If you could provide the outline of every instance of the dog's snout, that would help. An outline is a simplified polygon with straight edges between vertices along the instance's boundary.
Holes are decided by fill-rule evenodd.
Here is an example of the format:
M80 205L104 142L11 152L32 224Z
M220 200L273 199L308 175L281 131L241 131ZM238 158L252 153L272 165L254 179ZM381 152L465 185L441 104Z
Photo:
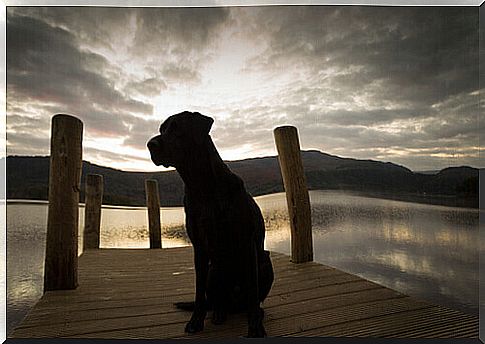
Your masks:
M157 139L156 138L152 138L152 139L148 141L147 146L149 150L150 150L154 149L159 148L160 145Z
M159 134L158 136L152 137L147 143L147 147L150 153L151 159L157 166L164 164L164 167L167 159L167 153L164 149L163 141L161 141L161 137Z

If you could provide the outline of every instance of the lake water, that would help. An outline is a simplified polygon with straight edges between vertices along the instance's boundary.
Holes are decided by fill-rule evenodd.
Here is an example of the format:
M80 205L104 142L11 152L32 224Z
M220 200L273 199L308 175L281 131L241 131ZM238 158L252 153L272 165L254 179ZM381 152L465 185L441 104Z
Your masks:
M475 209L445 207L364 197L349 193L330 191L311 191L314 255L315 261L341 269L410 295L472 314L478 314L479 294L479 211ZM30 308L42 296L43 282L43 268L47 215L47 203L9 202L7 204L7 334L24 317ZM101 248L149 248L146 208L125 207L103 207L100 244ZM255 198L263 212L266 225L266 237L265 248L290 255L290 234L285 195L280 193ZM190 245L183 226L184 220L183 208L161 208L163 247ZM79 227L82 232L85 208L79 207ZM79 241L80 254L82 249L82 233Z

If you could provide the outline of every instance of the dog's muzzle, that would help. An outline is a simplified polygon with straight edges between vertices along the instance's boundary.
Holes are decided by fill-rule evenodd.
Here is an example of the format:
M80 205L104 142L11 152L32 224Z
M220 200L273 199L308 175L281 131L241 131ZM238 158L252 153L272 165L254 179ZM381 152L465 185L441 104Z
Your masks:
M159 166L162 165L165 167L169 167L173 166L172 160L169 153L163 143L160 135L154 137L147 142L147 147L150 151L151 159L155 165Z
M158 141L158 137L154 137L148 141L147 146L150 152L155 152L155 151L160 149L160 143Z
M147 143L147 148L149 149L151 158L154 164L158 166L163 164L162 153L162 146L160 142L159 141L159 136L157 136L150 139Z

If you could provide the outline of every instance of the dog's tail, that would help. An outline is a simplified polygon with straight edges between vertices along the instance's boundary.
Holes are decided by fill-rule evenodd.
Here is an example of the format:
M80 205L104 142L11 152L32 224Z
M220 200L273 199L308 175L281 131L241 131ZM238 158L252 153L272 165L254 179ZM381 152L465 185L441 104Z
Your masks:
M195 303L194 301L191 301L187 302L176 302L173 304L177 307L176 308L187 311L193 311L195 308Z
M176 302L173 304L177 307L176 308L186 311L194 311L195 309L195 301L190 301L188 302ZM208 310L209 311L213 309L212 306L213 305L209 302L206 302L206 310Z

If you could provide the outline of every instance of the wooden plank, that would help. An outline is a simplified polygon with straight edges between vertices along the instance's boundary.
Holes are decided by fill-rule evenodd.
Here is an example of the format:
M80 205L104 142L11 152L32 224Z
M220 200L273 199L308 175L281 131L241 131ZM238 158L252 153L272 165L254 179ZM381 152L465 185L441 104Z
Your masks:
M173 297L168 298L165 294L163 297L155 297L150 301L142 304L138 304L139 299L135 300L135 303L124 307L106 307L86 310L75 307L63 307L64 311L59 312L59 307L44 308L40 311L29 315L27 323L20 326L18 328L32 327L40 325L46 325L65 322L68 317L70 322L76 321L91 320L94 313L97 319L109 319L127 316L158 314L177 311L175 307L171 307L174 301ZM324 296L335 295L339 295L345 292L361 290L364 286L361 284L368 284L367 281L358 280L350 283L324 286L309 291L304 289L290 294L286 293L274 294L270 295L264 303L264 307L267 308L281 304L289 304L310 298L314 295ZM177 301L193 299L193 292L191 289L190 293L180 294L171 296L180 296Z
M301 336L302 332L309 329L321 327L324 324L329 325L363 318L390 314L414 307L414 309L429 307L425 304L418 304L410 303L408 298L401 298L399 299L390 299L356 305L347 305L329 310L319 310L315 312L303 312L299 314L283 315L278 317L272 316L266 320L265 325L268 332L273 336ZM218 335L225 336L230 336L231 330L234 330L234 325L224 331L218 329L214 329ZM198 338L209 338L217 334L208 330L197 335ZM243 334L246 327L244 323L238 326L239 333ZM267 313L272 313L269 309Z
M322 327L320 328L302 332L301 335L306 336L320 336L323 334L330 336L361 337L392 337L393 335L404 338L413 337L424 337L415 330L430 330L439 328L450 323L457 325L461 322L466 321L470 321L470 316L466 315L462 313L449 310L444 311L435 305L426 309L412 310L389 315L385 317L377 317L361 319L331 326Z
M95 286L91 289L85 289L74 292L70 291L48 294L49 297L41 299L38 303L46 303L45 308L54 308L64 304L69 301L70 304L102 301L111 300L132 300L140 299L140 293L136 288L150 281L143 281L138 284L132 283L128 286L111 287L107 286L100 288ZM378 286L372 283L348 274L337 274L326 278L318 277L302 281L298 280L289 280L282 284L278 279L270 292L270 297L280 295L284 298L286 294L302 291L311 292L313 289L328 286L333 286L338 290L345 284L358 282L363 283L369 288ZM185 295L192 295L195 289L192 277L191 279L186 281L178 280L175 282L182 287L175 287L171 284L159 284L153 285L150 291L142 293L143 298L150 298L163 296L165 298L172 296Z
M128 250L88 250L79 259L79 276L80 286L75 290L47 292L9 337L14 338L33 337L112 338L228 338L246 335L247 327L245 314L230 315L226 323L218 326L212 324L208 315L204 331L195 335L187 336L184 332L185 323L189 320L191 313L177 310L172 302L193 300L194 294L194 276L192 247L183 248ZM353 275L316 263L291 264L288 256L271 252L275 273L275 281L269 296L264 303L266 329L270 336L340 336L405 337L478 337L478 318L473 316L417 300Z

